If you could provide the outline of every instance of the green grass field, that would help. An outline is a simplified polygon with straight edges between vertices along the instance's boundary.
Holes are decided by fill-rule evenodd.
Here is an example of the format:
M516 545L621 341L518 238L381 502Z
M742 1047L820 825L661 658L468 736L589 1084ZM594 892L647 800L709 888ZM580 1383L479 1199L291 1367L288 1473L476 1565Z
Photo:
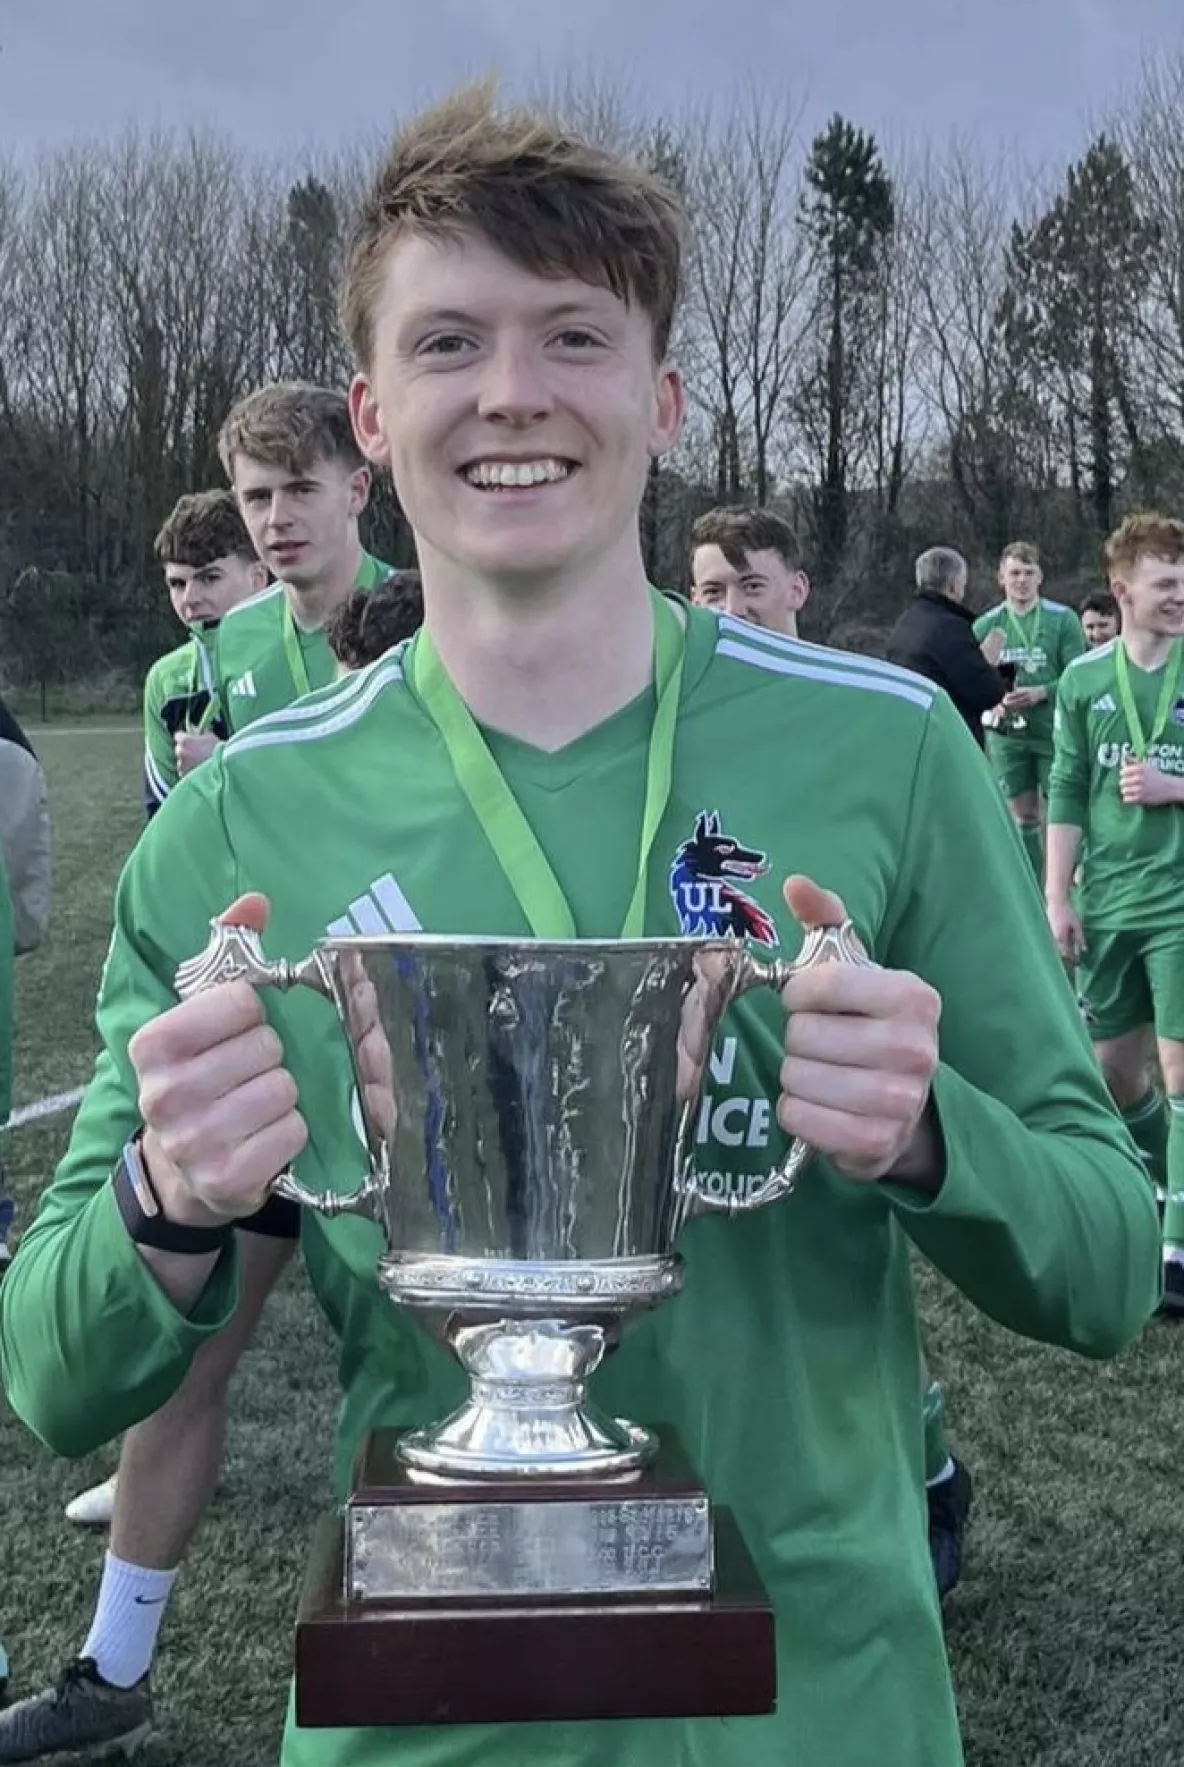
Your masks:
M964 1581L948 1607L948 1628L971 1767L1172 1767L1184 1758L1178 1716L1184 1649L1174 1615L1179 1538L1180 1328L1158 1322L1121 1361L1099 1367L1014 1339L977 1315L929 1273L921 1276L931 1360L946 1382L956 1447L974 1469L979 1491ZM236 1383L224 1480L173 1599L154 1678L162 1734L152 1753L160 1767L248 1767L274 1760L289 1667L292 1617L306 1537L327 1493L327 1455L334 1405L333 1351L296 1274L280 1288ZM54 927L45 949L21 963L17 1105L82 1084L93 1054L92 1000L108 937L111 894L120 864L140 828L138 739L133 731L86 726L33 733L51 778L57 867ZM16 1693L38 1689L86 1635L103 1541L70 1529L60 1514L68 1497L114 1464L107 1454L74 1465L56 1461L0 1410L0 1636L12 1655ZM0 1136L25 1218L64 1144L68 1118Z

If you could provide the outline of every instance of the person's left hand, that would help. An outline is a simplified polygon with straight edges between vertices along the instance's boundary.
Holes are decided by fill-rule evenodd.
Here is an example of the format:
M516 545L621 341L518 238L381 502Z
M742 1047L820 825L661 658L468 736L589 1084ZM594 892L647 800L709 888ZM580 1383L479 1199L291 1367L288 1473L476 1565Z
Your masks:
M849 1178L867 1183L891 1175L923 1184L939 1182L937 1139L927 1108L939 1057L938 1034L941 999L929 984L909 972L824 962L793 976L781 993L788 1015L777 1117L787 1135L801 1138ZM842 925L848 917L841 899L802 876L793 876L783 885L786 904L805 929Z
M1120 793L1124 804L1148 807L1156 807L1179 802L1178 788L1172 778L1150 762L1129 761L1122 764L1119 777Z

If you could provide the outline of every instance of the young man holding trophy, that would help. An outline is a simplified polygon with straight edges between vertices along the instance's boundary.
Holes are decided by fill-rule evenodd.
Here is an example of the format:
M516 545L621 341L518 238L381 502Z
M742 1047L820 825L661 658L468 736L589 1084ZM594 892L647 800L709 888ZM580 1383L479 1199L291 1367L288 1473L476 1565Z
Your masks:
M417 539L426 623L411 645L235 738L162 807L123 876L99 1019L104 1048L68 1152L0 1294L5 1385L17 1413L59 1452L82 1453L159 1406L233 1312L237 1254L231 1223L257 1209L288 1161L330 1214L306 1219L303 1247L317 1299L342 1340L343 1397L334 1476L343 1497L358 1444L375 1425L411 1429L422 1466L458 1418L516 1417L515 1344L547 1337L566 1356L578 1333L534 1313L454 1345L470 1371L490 1342L502 1358L466 1404L455 1360L384 1294L409 1296L404 1248L424 1223L440 1226L440 1255L419 1262L420 1299L464 1285L554 1283L560 1313L655 1283L591 1393L608 1417L570 1455L618 1466L634 1418L672 1427L714 1503L730 1507L775 1609L779 1700L775 1714L460 1724L479 1666L455 1649L444 1663L456 1694L424 1725L287 1728L284 1767L691 1766L953 1767L961 1750L924 1527L921 1412L910 1242L1005 1326L1100 1357L1129 1342L1158 1304L1157 1218L1137 1157L1108 1098L998 795L953 707L921 679L868 659L802 647L651 591L640 554L637 517L650 464L676 442L685 395L666 353L679 278L683 223L675 195L650 172L471 93L410 124L396 140L355 226L342 309L360 368L350 399L361 448L391 473ZM618 964L696 965L682 1010L677 1128L692 1144L694 1171L669 1174L671 1026L657 969L621 997L618 1049L575 1038L564 1063L526 1065L583 1011L574 982L556 1006L548 965L597 993ZM642 1202L609 1162L584 1182L553 1122L585 1124L582 1086L607 1098L602 1133L637 1184L662 1182L650 1237L663 1252L691 1190L713 1206L681 1231L682 1296L653 1306L679 1279L634 1230ZM325 1002L233 981L231 923L264 934L273 982L327 988L352 1032L352 1071ZM605 1193L613 1197L600 1261L562 1263ZM466 1087L519 1101L489 1134L461 1108ZM384 929L408 936L383 970L381 939L306 959L318 941ZM448 1452L485 1470L514 1461L475 1429ZM790 1196L781 1168L790 1137L816 1150ZM522 1678L512 1618L506 1619L496 1678ZM792 968L806 928L840 961ZM452 975L475 942L472 1016ZM720 1012L757 973L785 985L753 994ZM366 1196L387 1229L352 1218ZM538 1423L566 1377L556 1361ZM509 1202L490 1175L514 1168Z

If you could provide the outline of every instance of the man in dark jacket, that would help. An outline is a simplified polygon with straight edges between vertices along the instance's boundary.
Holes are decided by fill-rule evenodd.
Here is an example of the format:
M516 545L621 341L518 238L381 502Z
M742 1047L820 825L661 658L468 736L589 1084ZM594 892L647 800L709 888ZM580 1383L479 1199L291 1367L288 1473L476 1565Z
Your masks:
M916 595L889 637L886 653L889 660L929 678L945 689L981 747L983 740L982 714L998 706L1008 689L1008 682L995 666L1007 640L992 632L980 647L972 632L974 615L963 605L969 572L965 559L951 548L934 547L922 554L915 563Z

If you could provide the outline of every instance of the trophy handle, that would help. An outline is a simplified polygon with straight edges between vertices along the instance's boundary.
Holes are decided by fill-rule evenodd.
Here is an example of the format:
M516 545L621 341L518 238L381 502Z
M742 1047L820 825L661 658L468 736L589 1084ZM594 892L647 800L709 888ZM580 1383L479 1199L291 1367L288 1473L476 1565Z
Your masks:
M183 1001L230 981L244 980L257 989L272 988L284 992L302 986L334 1002L330 956L315 950L298 963L266 959L259 935L251 928L211 921L211 937L203 952L179 965L173 981L178 997ZM325 1216L356 1215L378 1222L380 1189L370 1174L353 1193L314 1192L301 1184L289 1167L272 1179L270 1192Z
M841 925L809 930L796 961L762 960L745 951L741 954L732 990L733 1000L761 985L780 993L792 976L823 963L835 962L857 967L876 967L862 947L850 919ZM794 1138L785 1158L750 1195L710 1196L696 1185L693 1172L686 1179L686 1188L700 1210L733 1214L748 1212L791 1195L800 1174L814 1150L800 1138Z

